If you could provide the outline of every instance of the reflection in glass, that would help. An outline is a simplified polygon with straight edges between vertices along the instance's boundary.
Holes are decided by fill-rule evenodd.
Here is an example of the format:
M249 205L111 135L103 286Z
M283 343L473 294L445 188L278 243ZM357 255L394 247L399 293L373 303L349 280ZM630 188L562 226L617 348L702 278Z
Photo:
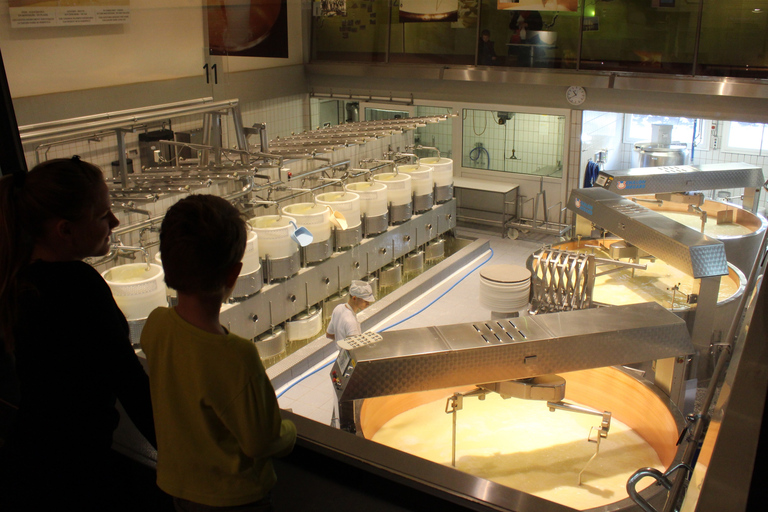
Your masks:
M501 66L642 72L653 73L768 78L768 55L764 51L768 37L768 8L755 7L759 2L744 0L702 4L701 0L635 0L631 1L579 0L575 11L546 9L557 3L552 0L529 0L499 4L499 0L410 0L403 9L401 1L363 0L349 3L345 15L327 12L313 18L312 59L338 61L401 62L427 64ZM700 9L702 14L699 47L696 48ZM521 23L523 8L530 9L527 22ZM481 36L487 30L487 42Z
M389 2L385 0L366 1L347 3L345 15L335 15L332 10L312 18L312 60L385 62L387 53L387 34L389 30L390 16Z
M494 65L523 67L575 68L579 35L579 12L567 12L546 10L538 11L499 10L495 1L482 4L481 19L481 32L487 30L497 55ZM478 43L478 49L483 47ZM477 63L483 65L482 60Z
M708 3L704 4L698 59L697 74L716 76L726 76L768 78L768 56L764 50L768 41L768 6L763 2L740 0L729 0L728 2Z
M365 121L373 121L393 119L402 119L410 117L409 112L400 110L393 109L371 108L365 108Z
M462 166L470 168L561 178L564 140L565 120L563 116L465 109L462 114Z
M691 73L695 47L699 6L697 1L686 2L682 1L671 2L659 0L643 2L608 2L597 0L586 0L584 13L585 19L580 68L585 69L603 69L661 73Z

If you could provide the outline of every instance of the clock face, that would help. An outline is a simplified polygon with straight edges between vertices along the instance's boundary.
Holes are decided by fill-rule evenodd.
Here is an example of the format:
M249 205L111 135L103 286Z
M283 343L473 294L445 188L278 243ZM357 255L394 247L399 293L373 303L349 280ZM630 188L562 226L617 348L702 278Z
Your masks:
M583 103L586 99L586 92L584 88L579 86L572 86L567 89L566 93L566 97L569 102L574 105L579 105Z

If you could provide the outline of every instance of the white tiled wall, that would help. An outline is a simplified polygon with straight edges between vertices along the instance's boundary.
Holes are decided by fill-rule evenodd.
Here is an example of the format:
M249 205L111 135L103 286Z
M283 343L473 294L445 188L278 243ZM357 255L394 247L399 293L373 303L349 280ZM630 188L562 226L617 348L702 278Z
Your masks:
M552 175L562 164L563 141L565 125L563 116L518 113L513 113L511 118L503 124L498 124L498 112L475 110L465 110L463 114L463 166L545 176Z
M437 147L440 151L441 157L452 158L452 123L448 122L441 122L429 124L421 128L417 128L414 142L423 146L432 147ZM442 115L451 114L450 108L441 107L419 106L416 109L416 116L420 117L425 116ZM425 157L436 156L434 151L422 150L416 154Z

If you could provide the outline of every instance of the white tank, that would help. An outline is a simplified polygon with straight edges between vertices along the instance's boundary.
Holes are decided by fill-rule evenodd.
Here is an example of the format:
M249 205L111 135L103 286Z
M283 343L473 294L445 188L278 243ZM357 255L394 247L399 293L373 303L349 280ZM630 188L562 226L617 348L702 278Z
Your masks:
M350 183L345 186L346 190L352 191L360 196L360 212L368 217L378 217L387 213L388 196L387 195L387 186L382 182L365 182Z
M322 329L322 311L317 308L310 308L310 309L294 317L286 323L286 331L288 341L292 341L307 340L319 334Z
M398 166L397 169L399 173L406 173L410 175L412 179L411 184L414 195L419 196L425 196L431 194L433 191L433 168L429 165L406 165Z
M420 159L420 163L426 165L433 167L433 179L436 186L440 187L449 185L453 183L453 160L451 159L439 157L429 157Z
M279 259L289 257L298 252L299 246L291 237L293 228L289 222L296 220L288 216L266 215L249 219L248 222L257 234L259 242L258 245L258 253L261 258Z
M135 263L113 267L103 272L102 276L110 287L115 301L125 316L127 320L136 320L146 318L156 307L164 307L168 305L166 288L164 282L164 272L162 266L155 264Z
M329 239L331 235L330 212L326 206L313 203L296 203L282 208L283 213L294 218L298 227L306 227L311 233L313 237L313 243L325 241Z
M260 267L259 252L258 233L254 230L249 230L245 250L242 260L243 265L241 270L240 275L247 275L258 270Z
M331 192L318 195L316 198L317 203L329 206L339 213L343 215L347 223L347 228L355 228L361 224L361 196L355 192Z
M381 173L373 176L374 181L385 184L387 188L387 202L395 206L408 204L412 202L412 179L410 174L406 173Z

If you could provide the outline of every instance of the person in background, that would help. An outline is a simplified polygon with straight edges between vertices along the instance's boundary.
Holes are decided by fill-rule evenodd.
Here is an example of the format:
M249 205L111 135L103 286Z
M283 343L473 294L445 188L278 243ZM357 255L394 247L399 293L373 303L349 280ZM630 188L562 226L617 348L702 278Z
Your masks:
M513 12L509 25L509 27L513 32L509 43L525 43L529 38L528 32L539 31L543 30L543 20L539 11L516 11Z
M327 338L335 341L342 340L350 336L362 334L361 326L356 317L357 313L362 311L375 301L371 286L367 283L363 281L352 281L349 292L350 297L347 303L340 304L334 308L326 333Z
M531 33L543 30L543 20L539 11L514 11L510 20L509 27L512 32L509 43L516 45L526 44L528 45L540 43L538 36ZM509 63L518 66L530 66L531 54L532 50L530 47L518 46L509 46L508 53L509 57L514 57L514 62Z
M282 420L274 390L267 376L254 343L227 331L220 323L220 305L231 294L241 269L246 240L246 223L238 210L223 198L210 195L192 195L179 201L169 209L161 225L160 248L166 284L177 291L178 303L174 308L157 308L149 315L141 336L141 345L147 357L158 444L157 485L173 497L177 511L272 511L271 490L277 481L271 458L289 454L296 440L296 429L292 421Z
M490 32L488 29L484 29L481 34L481 38L479 43L478 60L478 65L496 65L497 58L494 47L494 42L490 40Z
M107 185L99 168L76 157L43 162L28 172L17 172L0 178L0 322L5 349L15 361L20 397L15 423L2 453L1 510L128 510L132 507L123 471L126 460L111 450L113 433L119 421L116 398L146 439L154 445L155 438L148 380L130 342L128 325L102 276L82 259L108 254L111 232L119 223L112 211Z

